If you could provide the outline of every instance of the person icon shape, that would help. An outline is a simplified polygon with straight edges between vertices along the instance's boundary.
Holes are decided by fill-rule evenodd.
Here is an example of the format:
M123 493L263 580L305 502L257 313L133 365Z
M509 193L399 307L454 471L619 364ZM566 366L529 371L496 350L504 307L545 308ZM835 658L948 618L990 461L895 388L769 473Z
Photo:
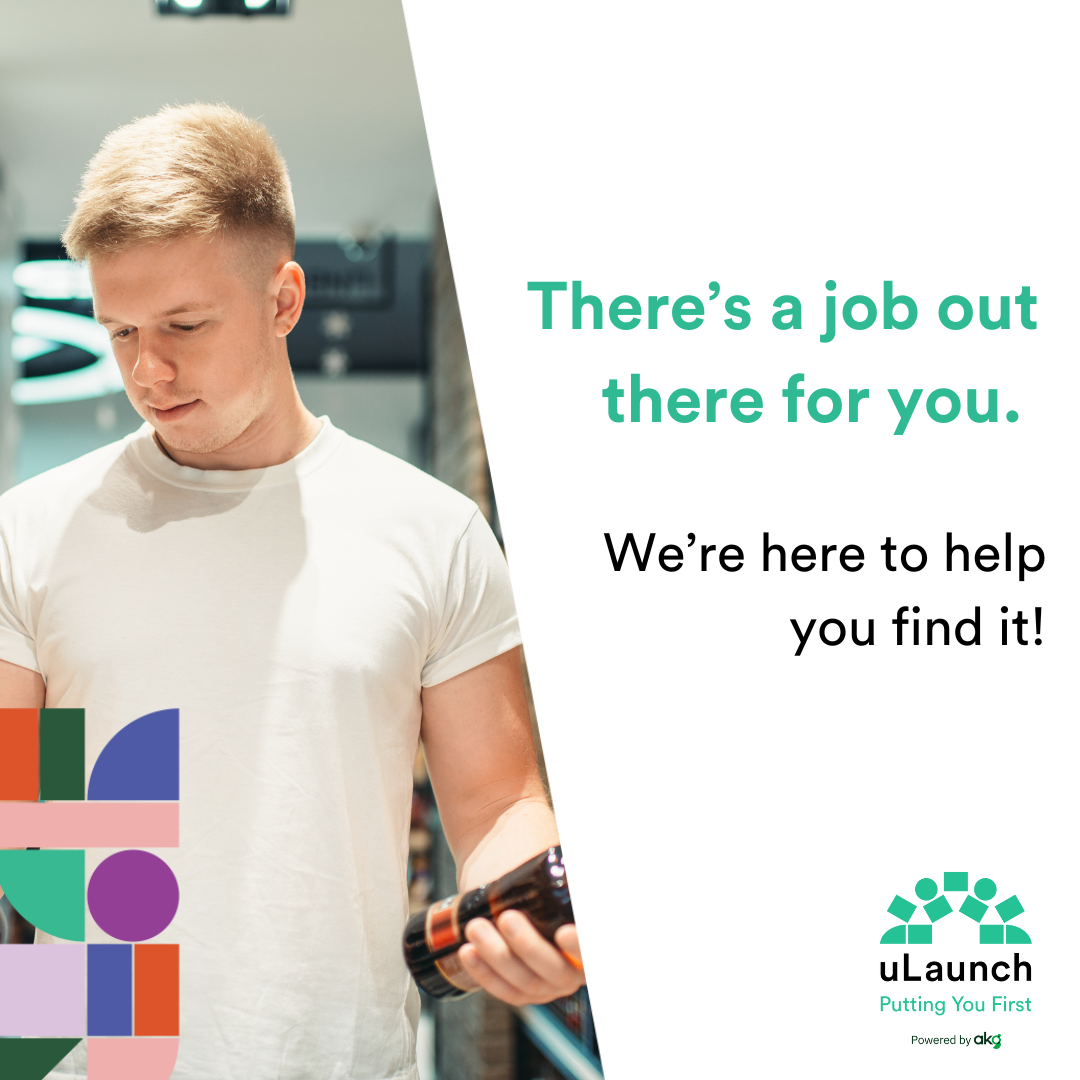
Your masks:
M959 912L979 924L979 944L1031 944L1030 936L1020 927L1012 924L1011 920L1023 912L1023 907L1015 894L993 906L1002 923L984 923L983 919L989 910L989 903L998 893L996 882L985 877L976 881L973 888L974 895L967 895L960 907Z
M931 944L933 924L954 910L944 894L940 895L936 881L926 876L915 884L914 890L930 923L910 923L919 906L897 894L887 909L889 913L902 920L902 924L889 929L882 937L880 944Z

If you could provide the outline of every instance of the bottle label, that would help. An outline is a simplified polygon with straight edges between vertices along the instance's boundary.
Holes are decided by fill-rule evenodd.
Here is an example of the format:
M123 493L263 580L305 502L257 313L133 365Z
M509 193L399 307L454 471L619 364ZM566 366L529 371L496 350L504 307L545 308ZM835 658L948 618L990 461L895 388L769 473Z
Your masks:
M479 989L479 985L465 969L458 953L454 952L436 961L436 968L445 979L456 988L466 993L470 993Z
M437 952L461 944L460 929L458 921L458 910L461 898L460 894L431 906L428 910L425 922L425 940L430 951Z

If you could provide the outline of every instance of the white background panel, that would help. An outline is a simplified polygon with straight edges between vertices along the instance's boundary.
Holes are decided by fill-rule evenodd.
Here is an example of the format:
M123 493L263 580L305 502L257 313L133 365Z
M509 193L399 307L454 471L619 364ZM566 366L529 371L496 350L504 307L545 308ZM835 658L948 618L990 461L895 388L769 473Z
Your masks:
M1068 680L1076 645L1072 427L1076 321L1073 13L1061 5L666 4L516 5L405 0L406 15L558 814L571 873L605 1070L611 1080L661 1076L853 1076L1062 1075L1073 1059L1070 1031L1076 1008L1075 707ZM949 869L989 876L1022 900L1032 983L911 985L907 991L946 999L946 1016L881 1014L878 963L904 951L878 945L892 896ZM540 329L540 299L527 280L575 280L601 298L719 292L700 329L570 330L568 293L555 295L555 328ZM760 422L610 423L600 389L635 372L658 390L756 387L766 400ZM826 278L840 295L880 296L885 278L920 305L912 330L840 329L833 343L819 342ZM936 424L921 410L901 437L887 390L998 388L1000 422ZM1037 330L996 331L943 329L935 312L944 295L1016 295L1026 283L1036 295ZM1016 574L943 571L946 531L967 544L1040 543L1047 567L1021 584ZM785 544L860 543L868 555L862 572L761 572L763 531ZM794 371L806 373L806 388L869 389L859 423L787 420L780 391ZM698 537L683 571L612 572L602 535L630 530L676 544ZM954 622L982 608L982 645L895 646L890 621L902 604ZM800 658L789 619L876 619L874 647L808 645ZM1009 957L1015 950L978 945L973 923L951 915L932 946L911 946L912 962ZM1044 611L1041 646L999 645L1000 606ZM1032 997L1031 1015L958 1017L950 995ZM886 537L927 547L930 565L919 573L885 573L878 547ZM740 543L748 560L741 573L696 570L699 543ZM911 1047L911 1036L983 1033L1002 1033L1003 1048ZM786 292L803 299L803 330L772 328L772 299ZM751 326L729 331L719 305L733 292L750 297Z

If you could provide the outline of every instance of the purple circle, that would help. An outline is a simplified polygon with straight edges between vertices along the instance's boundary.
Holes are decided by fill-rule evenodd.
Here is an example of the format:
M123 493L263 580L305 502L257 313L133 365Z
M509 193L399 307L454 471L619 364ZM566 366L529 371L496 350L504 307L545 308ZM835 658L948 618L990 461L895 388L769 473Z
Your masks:
M161 933L173 920L179 904L179 885L170 867L157 856L142 850L127 850L107 857L95 870L88 885L87 900L90 913L99 927L112 937L129 942L144 941Z

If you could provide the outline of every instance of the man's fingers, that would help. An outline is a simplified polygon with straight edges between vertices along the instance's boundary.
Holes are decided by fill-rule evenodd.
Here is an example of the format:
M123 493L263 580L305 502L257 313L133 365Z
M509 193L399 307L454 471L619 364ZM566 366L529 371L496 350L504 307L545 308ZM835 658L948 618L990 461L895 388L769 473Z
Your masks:
M558 948L542 937L527 917L520 912L511 910L500 915L496 924L500 933L518 960L561 995L572 992L580 984L579 971Z
M498 998L512 1005L520 1005L529 1003L529 999L495 972L481 957L475 945L468 943L460 948L459 955L468 972L482 988Z
M479 956L492 971L513 987L531 998L545 989L545 978L518 956L501 932L486 919L470 920L466 928L466 937L475 946ZM536 934L535 929L530 924L527 928Z
M578 971L583 971L583 965L576 925L568 924L557 929L555 935L556 946L561 950L563 954Z

